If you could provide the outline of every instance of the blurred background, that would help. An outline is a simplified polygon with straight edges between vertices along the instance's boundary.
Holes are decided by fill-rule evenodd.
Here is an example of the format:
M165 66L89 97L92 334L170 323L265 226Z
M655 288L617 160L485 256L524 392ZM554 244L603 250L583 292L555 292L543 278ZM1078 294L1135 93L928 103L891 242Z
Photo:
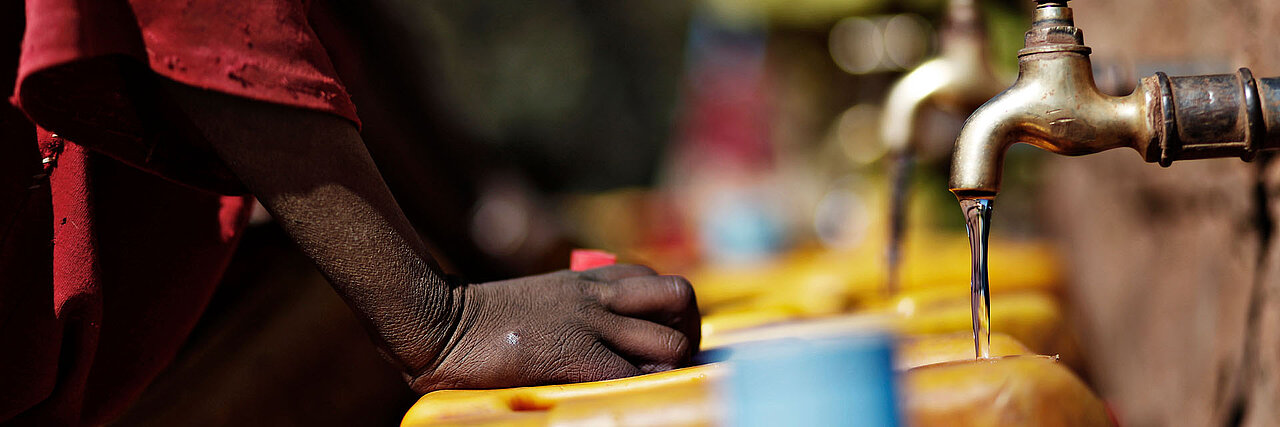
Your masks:
M360 110L365 141L399 202L449 271L478 282L567 268L571 248L598 248L693 280L707 319L734 323L733 313L769 311L782 320L905 305L883 295L889 163L880 137L883 105L892 85L940 50L947 0L836 0L540 1L313 0L311 19ZM1010 152L992 233L992 290L1049 295L1056 325L1013 334L1035 350L1063 354L1127 425L1203 425L1276 420L1280 393L1280 252L1272 249L1280 170L1267 154L1250 164L1231 159L1185 162L1163 170L1124 150L1068 160L1019 145ZM264 212L257 215L213 301L179 357L118 425L261 424L359 425L396 423L416 399L317 271ZM1084 0L1071 3L1091 48L1100 85L1119 93L1157 70L1177 74L1228 73L1247 65L1259 76L1280 75L1280 4L1263 0ZM910 187L903 283L906 292L941 285L967 299L968 255L960 209L946 187L951 144L969 111L927 107L913 118L919 147ZM992 72L1011 80L1032 2L1024 0L979 1Z

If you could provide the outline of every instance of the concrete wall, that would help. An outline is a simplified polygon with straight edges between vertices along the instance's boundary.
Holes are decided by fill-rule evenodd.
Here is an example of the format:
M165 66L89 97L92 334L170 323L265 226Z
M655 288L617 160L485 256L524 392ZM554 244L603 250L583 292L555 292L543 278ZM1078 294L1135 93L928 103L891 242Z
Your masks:
M1166 169L1143 161L1130 149L1079 158L1053 157L1041 206L1070 266L1074 315L1093 360L1092 380L1127 426L1204 425L1280 425L1280 273L1280 242L1272 231L1280 214L1280 164L1266 155L1250 164L1230 159L1183 162ZM1238 66L1249 66L1258 77L1280 76L1280 2L1270 0L1083 0L1072 2L1078 26L1082 28L1098 64L1132 64L1145 74L1162 67L1176 72L1232 73Z

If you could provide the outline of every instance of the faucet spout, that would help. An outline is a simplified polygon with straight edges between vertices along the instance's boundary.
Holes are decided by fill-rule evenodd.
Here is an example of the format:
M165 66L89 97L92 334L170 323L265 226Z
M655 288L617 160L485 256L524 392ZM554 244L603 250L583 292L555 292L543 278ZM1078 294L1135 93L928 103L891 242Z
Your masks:
M1225 157L1252 159L1259 150L1280 149L1280 78L1255 79L1250 71L1242 68L1235 74L1171 77L1161 73L1143 79L1131 95L1116 97L1100 93L1093 79L1088 47L1084 45L1082 32L1074 26L1072 12L1064 0L1038 0L1034 23L1026 35L1026 47L1019 52L1020 74L1014 85L979 108L966 122L955 144L950 183L951 191L961 198L991 198L999 191L1003 158L1008 147L1016 143L1025 143L1062 155L1079 156L1121 147L1134 148L1145 160L1167 166L1177 160Z
M918 115L922 108L930 104L958 112L969 112L999 92L1010 80L996 74L990 66L985 29L975 0L951 0L946 24L942 31L942 48L939 56L920 65L896 82L889 91L881 124L881 141L892 156L910 155L915 150Z
M1128 96L1116 97L1101 93L1094 83L1088 57L1081 53L1069 52L1052 52L1024 56L1020 65L1020 77L1014 85L979 108L966 122L955 143L950 184L951 190L960 197L993 197L999 191L1004 154L1015 143L1024 143L1063 155L1079 156L1122 147L1130 147L1142 152L1150 147L1155 135L1150 118L1150 107L1155 100L1145 84Z
M1005 79L992 71L987 53L987 39L977 0L950 0L946 21L941 34L942 49L939 56L919 66L894 84L887 99L881 125L881 139L887 149L890 165L889 173L890 191L888 226L889 236L886 247L886 290L891 294L898 290L898 269L902 256L902 244L906 230L907 196L914 156L919 153L916 131L921 110L930 104L957 112L969 112L997 93L1007 84Z

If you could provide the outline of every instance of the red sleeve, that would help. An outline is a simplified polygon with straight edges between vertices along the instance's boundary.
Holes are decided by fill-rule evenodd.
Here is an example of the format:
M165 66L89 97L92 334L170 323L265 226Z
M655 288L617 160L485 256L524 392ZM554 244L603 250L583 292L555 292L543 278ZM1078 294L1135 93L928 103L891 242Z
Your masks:
M237 1L215 0L178 1L164 0L134 0L133 4L151 68L161 75L186 84L259 100L334 113L358 123L354 107L323 47L306 20L306 8L300 1Z
M13 102L37 123L93 149L153 173L200 187L228 191L221 182L234 180L210 151L186 140L192 135L156 88L155 77L163 77L192 86L263 101L337 114L360 126L355 109L323 47L306 20L307 4L302 0L267 0L245 1L221 0L26 0L27 23Z

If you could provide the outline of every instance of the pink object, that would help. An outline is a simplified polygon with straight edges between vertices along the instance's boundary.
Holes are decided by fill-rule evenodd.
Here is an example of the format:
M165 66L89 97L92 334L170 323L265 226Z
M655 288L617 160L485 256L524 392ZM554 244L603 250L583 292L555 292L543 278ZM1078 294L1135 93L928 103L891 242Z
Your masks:
M616 255L605 251L586 249L576 249L571 252L570 270L578 272L616 264L617 259Z

